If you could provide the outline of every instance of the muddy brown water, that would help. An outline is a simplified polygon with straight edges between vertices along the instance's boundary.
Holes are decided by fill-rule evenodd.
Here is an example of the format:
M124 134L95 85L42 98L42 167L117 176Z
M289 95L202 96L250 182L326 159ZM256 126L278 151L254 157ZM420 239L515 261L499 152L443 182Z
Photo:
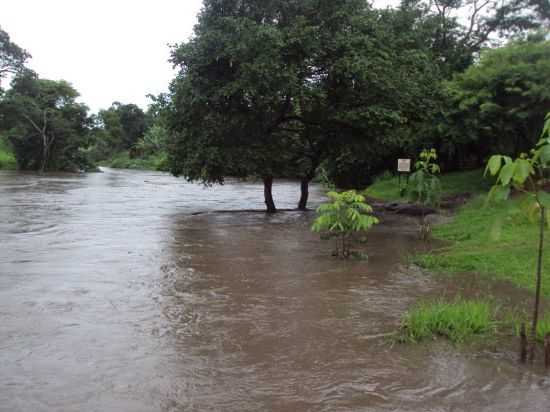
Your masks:
M443 344L410 346L393 344L385 335L396 330L401 314L418 299L438 293L438 280L402 265L404 257L416 248L415 227L409 222L389 217L371 233L368 246L369 260L344 262L330 258L331 245L308 231L313 214L291 212L270 216L260 213L195 213L205 211L262 208L262 190L258 184L232 182L209 190L160 173L106 170L101 174L40 176L10 172L0 172L0 411L145 411L550 411L550 377L541 371L518 365L513 358L489 353L472 353ZM279 207L294 207L298 197L298 184L280 181L274 188ZM312 205L322 200L319 188L312 188Z

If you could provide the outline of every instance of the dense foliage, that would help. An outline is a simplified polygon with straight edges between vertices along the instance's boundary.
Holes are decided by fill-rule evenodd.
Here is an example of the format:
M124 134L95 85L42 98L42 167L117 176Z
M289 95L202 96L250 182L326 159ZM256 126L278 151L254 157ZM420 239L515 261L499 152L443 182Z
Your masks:
M404 1L398 9L378 10L361 0L317 1L264 0L251 3L228 0L206 0L192 39L173 48L172 61L180 72L171 84L168 126L170 130L170 166L173 173L208 184L223 182L226 176L263 178L268 211L276 210L270 189L275 177L296 177L302 181L302 195L298 205L301 210L307 206L308 184L320 168L339 186L361 186L382 170L389 168L398 156L411 156L420 149L436 145L448 154L461 150L465 143L455 119L455 91L461 88L461 78L444 83L474 63L481 48L495 42L495 34L505 36L538 27L547 16L547 10L537 2L526 0L495 2L425 2ZM536 78L546 68L542 65L532 69ZM469 15L465 25L457 16Z
M529 150L538 140L539 126L550 109L550 41L535 40L519 41L498 49L488 50L483 53L479 62L447 84L449 99L448 115L440 129L444 138L442 150L463 163L469 156L472 163L479 166L491 153L502 153L508 155L515 155Z
M90 165L83 150L88 146L88 124L87 107L77 102L78 93L68 82L41 79L32 72L26 72L14 78L10 88L4 95L0 104L0 110L2 114L2 126L9 141L13 147L18 166L22 169L45 171L50 170L66 170L75 171L88 169Z
M113 103L111 107L100 111L98 115L89 116L87 106L77 102L78 92L68 82L43 79L24 66L31 55L11 41L9 35L0 28L0 80L12 81L5 92L0 86L0 168L13 168L15 160L19 169L45 171L79 171L95 169L94 163L110 159L114 162L125 157L129 160L118 164L125 167L129 164L166 170L166 153L167 130L163 120L162 108L165 103L161 96L155 97L147 113L134 104Z

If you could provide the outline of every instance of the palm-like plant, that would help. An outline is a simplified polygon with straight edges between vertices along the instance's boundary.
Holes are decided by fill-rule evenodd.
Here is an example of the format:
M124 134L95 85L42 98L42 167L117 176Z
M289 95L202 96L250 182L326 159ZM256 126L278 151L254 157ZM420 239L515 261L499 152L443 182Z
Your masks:
M330 238L335 238L336 242L336 255L347 258L351 255L350 247L351 239L354 233L367 231L374 225L380 222L373 214L373 208L365 202L365 197L353 191L348 191L343 193L329 192L328 195L330 202L322 205L317 209L318 217L314 222L312 228L313 231L323 233Z

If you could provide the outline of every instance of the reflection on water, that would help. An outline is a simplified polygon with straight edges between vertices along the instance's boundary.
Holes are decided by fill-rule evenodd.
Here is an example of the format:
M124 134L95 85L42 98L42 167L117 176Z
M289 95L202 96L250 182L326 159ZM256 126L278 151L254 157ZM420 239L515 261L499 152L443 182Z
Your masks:
M487 354L467 354L445 345L415 347L395 345L384 336L397 328L401 313L416 299L436 291L436 282L419 273L407 273L398 263L415 246L414 227L390 219L375 229L369 238L369 262L343 262L330 258L330 245L308 231L312 214L288 213L270 216L259 213L244 213L191 215L199 211L263 208L262 191L260 185L235 182L209 190L160 173L105 170L105 174L44 176L0 172L0 411L452 411L546 411L550 396L550 378ZM299 197L299 185L285 181L274 188L279 207L294 207ZM321 200L319 188L311 190L314 205Z

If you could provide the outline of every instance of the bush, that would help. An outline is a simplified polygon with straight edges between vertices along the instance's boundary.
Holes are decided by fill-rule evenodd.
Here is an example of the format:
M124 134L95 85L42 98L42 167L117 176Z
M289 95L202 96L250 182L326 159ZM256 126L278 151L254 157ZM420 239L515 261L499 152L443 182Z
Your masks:
M17 165L15 157L12 151L8 146L6 142L5 143L3 139L0 135L0 169L16 169Z
M336 239L336 250L335 254L346 258L350 256L350 243L352 235L357 232L366 231L379 222L377 218L372 215L373 210L371 206L366 203L364 196L358 194L354 191L348 191L343 193L329 192L328 195L330 202L319 207L317 211L318 216L312 227L312 231L324 233L328 238L332 237Z

